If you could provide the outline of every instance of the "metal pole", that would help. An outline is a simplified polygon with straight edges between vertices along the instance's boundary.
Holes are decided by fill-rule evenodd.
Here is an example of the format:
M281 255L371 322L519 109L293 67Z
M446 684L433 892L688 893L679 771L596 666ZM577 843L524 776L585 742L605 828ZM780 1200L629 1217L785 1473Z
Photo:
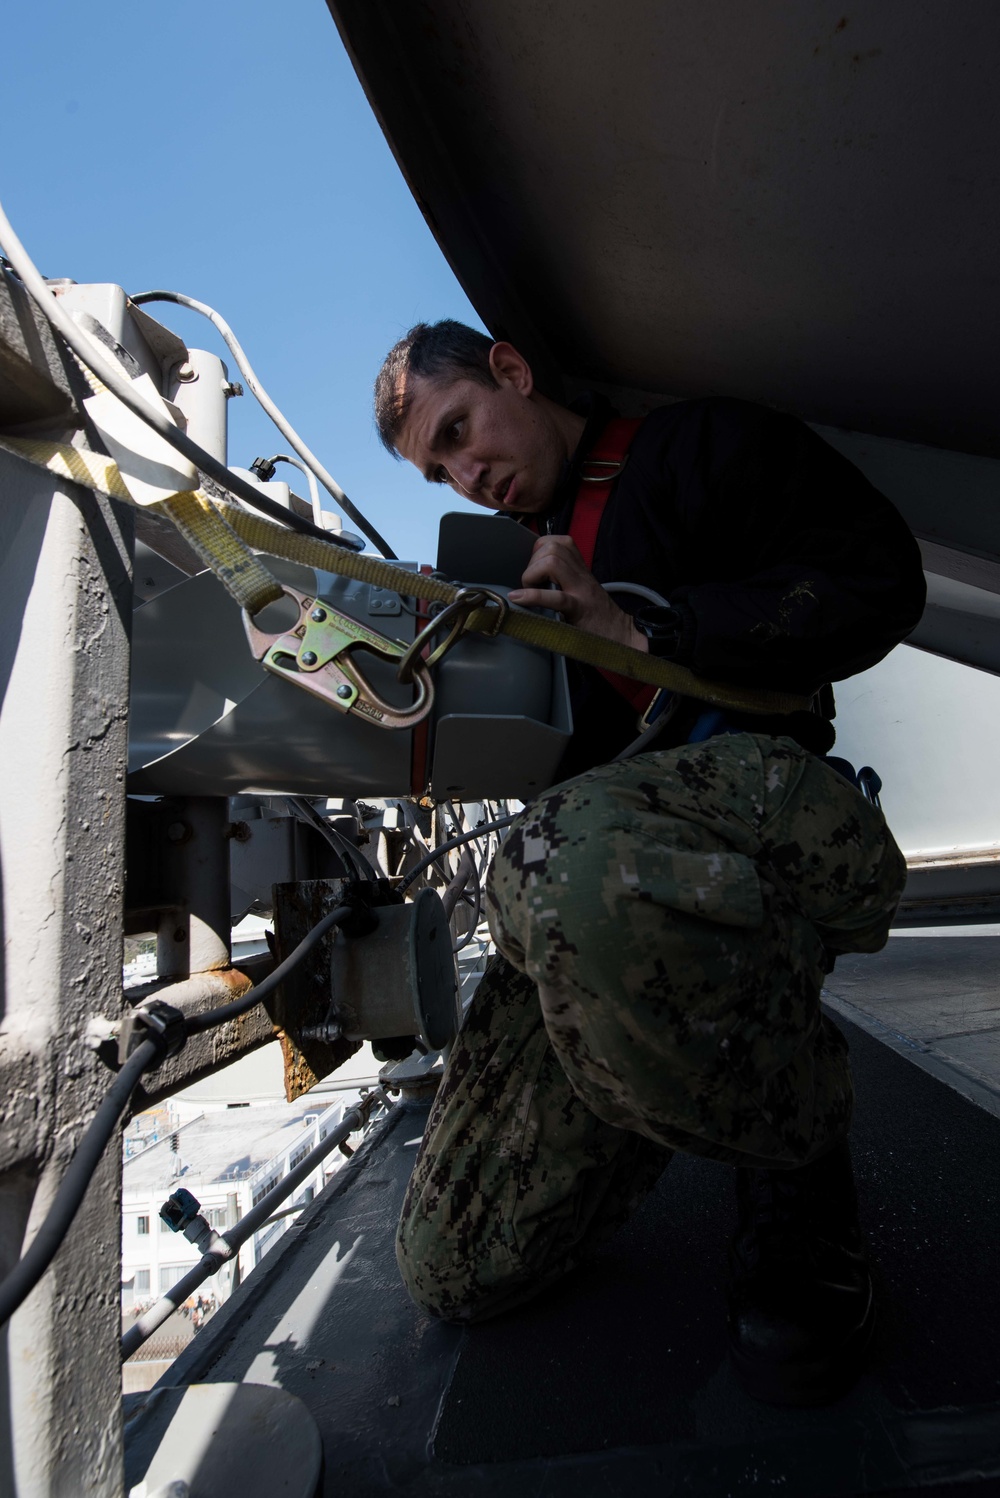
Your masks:
M122 893L124 881L124 778L129 671L131 513L70 484L61 485L7 455L0 461L0 761L0 862L3 868L4 983L0 1078L4 1107L0 1135L0 1273L17 1261L43 1220L78 1140L107 1089L107 1071L83 1043L91 1016L117 1015L121 1007ZM0 1342L0 1491L23 1498L62 1498L85 1492L93 1498L119 1498L122 1488L120 1375L115 1358L121 1329L117 1250L120 1234L120 1161L114 1148L106 1151L60 1255L14 1316Z
M385 1095L381 1089L370 1093L353 1109L349 1111L339 1125L245 1215L238 1223L219 1238L229 1252L218 1247L210 1251L159 1300L133 1324L121 1339L122 1362L127 1360L187 1299L208 1278L219 1270L270 1216L272 1212L316 1167L331 1151L365 1124L376 1101L384 1103Z
M231 934L228 821L228 800L224 797L189 797L178 803L177 815L167 828L167 842L161 853L168 867L166 885L185 901L180 911L166 911L157 928L157 976L182 979L194 974L225 968L229 966Z

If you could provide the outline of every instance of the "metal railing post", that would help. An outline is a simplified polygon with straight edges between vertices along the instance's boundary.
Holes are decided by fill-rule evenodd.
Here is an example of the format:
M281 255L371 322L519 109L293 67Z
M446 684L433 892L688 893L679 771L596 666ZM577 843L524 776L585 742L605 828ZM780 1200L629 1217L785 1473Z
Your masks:
M109 1085L109 1072L86 1045L87 1020L94 1014L118 1015L121 1005L124 790L131 606L131 514L83 489L61 484L13 457L0 453L0 855L5 953L0 1017L0 1273L13 1266L43 1216L74 1147ZM120 1338L120 1156L114 1148L107 1151L60 1255L0 1336L0 1492L22 1498L120 1498L122 1488ZM22 363L26 379L0 385L0 422L31 418L32 409L13 411L6 397L47 390L64 401L73 381L45 326L22 305L18 287L0 276L0 364Z

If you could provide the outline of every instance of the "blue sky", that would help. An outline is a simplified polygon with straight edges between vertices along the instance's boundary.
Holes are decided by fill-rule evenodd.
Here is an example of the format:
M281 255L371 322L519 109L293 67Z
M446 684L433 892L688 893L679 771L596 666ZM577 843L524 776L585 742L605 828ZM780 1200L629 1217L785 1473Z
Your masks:
M434 561L438 514L465 505L382 452L372 428L371 384L386 350L415 321L450 316L481 325L419 214L371 112L323 0L295 0L280 7L257 0L177 0L168 7L104 0L89 6L37 0L6 15L1 77L6 146L0 192L14 226L44 275L120 283L130 292L157 287L181 291L213 305L230 321L272 397L402 558ZM230 403L230 461L241 464L286 446L249 397ZM180 308L149 308L190 342L228 356L209 324Z

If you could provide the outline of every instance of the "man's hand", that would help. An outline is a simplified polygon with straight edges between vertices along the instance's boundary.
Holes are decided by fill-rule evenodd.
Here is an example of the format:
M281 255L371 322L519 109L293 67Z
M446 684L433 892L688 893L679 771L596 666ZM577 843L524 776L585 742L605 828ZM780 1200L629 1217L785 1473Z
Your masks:
M566 621L598 635L645 652L649 649L647 637L635 627L630 616L618 607L587 568L572 538L565 535L547 535L539 538L534 547L531 559L522 577L522 589L510 591L510 602L524 606L545 608L562 614Z

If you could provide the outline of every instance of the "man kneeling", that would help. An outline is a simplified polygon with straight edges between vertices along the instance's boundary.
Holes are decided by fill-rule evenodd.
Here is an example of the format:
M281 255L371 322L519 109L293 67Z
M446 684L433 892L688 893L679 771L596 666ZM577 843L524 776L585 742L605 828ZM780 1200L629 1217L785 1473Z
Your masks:
M376 386L376 416L383 441L434 480L532 527L539 537L514 603L551 607L587 630L672 658L705 676L812 697L812 710L778 717L710 712L694 698L676 701L654 751L620 763L613 758L636 734L637 685L581 667L570 670L575 730L559 785L525 809L496 857L487 892L497 951L469 1007L429 1121L399 1223L398 1260L411 1293L431 1314L473 1321L526 1300L573 1266L627 1216L677 1149L737 1165L738 1228L732 1244L728 1333L737 1370L752 1395L802 1404L834 1398L858 1373L875 1319L846 1142L853 1100L846 1042L818 1005L822 980L837 953L881 948L904 883L905 865L879 811L824 756L833 744L831 682L874 664L918 621L924 598L919 551L896 511L852 466L797 421L728 399L682 402L628 424L596 398L572 410L542 396L518 352L453 323L416 327L388 356ZM609 491L596 525L585 485L597 474ZM635 595L604 591L610 581L639 586Z

